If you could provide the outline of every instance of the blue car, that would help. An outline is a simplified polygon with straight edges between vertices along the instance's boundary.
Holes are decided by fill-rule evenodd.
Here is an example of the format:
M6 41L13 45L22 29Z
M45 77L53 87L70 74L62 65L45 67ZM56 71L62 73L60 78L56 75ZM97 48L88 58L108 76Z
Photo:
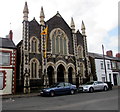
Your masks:
M74 93L75 95L76 89L77 91L76 85L74 85L70 83L62 82L58 82L60 83L57 83L53 85L49 88L42 88L44 89L40 90L40 94L41 96L46 95L52 96L52 97L56 95L69 94L73 95Z

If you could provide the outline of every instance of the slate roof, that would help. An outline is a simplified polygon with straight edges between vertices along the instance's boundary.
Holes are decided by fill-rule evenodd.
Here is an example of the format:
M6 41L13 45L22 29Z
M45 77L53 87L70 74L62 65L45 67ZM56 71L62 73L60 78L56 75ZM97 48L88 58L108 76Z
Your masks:
M5 48L16 49L16 47L14 43L11 39L7 38L1 38L0 36L0 48Z
M98 59L103 59L103 54L93 53L89 52L88 55L93 58ZM116 57L109 56L105 55L105 59L111 60L120 61L120 58Z

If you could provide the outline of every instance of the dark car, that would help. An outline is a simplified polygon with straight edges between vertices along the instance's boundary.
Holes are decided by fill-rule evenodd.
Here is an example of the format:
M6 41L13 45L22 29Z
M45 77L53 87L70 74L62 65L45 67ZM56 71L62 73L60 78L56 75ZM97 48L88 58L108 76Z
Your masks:
M44 88L41 90L40 91L40 95L43 95L41 96L46 95L53 96L57 95L68 94L74 94L76 91L77 90L76 85L71 84L71 83L64 82L60 82L58 83L57 83L53 85L49 88Z

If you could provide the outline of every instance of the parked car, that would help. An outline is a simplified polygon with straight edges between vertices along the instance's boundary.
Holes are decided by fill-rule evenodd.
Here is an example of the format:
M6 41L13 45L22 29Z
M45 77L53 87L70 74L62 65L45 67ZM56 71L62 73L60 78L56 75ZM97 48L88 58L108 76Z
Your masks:
M78 91L88 92L92 92L96 91L101 90L107 91L108 89L108 85L106 83L99 81L94 81L90 82L87 82L86 84L79 86Z
M76 91L77 90L76 85L74 85L70 83L62 82L58 82L60 83L57 83L53 85L49 88L44 88L40 90L40 95L47 95L52 96L64 94L72 94L73 95Z

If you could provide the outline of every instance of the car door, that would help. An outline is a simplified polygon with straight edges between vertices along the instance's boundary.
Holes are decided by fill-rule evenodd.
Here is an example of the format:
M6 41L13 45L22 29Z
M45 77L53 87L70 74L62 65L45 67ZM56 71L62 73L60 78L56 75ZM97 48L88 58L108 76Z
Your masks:
M69 83L65 83L64 91L65 89L65 91L63 92L68 93L70 92L70 84Z
M64 83L60 83L56 86L55 93L58 94L63 94L65 90L64 89Z
M94 90L99 90L99 86L98 82L94 82L93 87L94 85Z

